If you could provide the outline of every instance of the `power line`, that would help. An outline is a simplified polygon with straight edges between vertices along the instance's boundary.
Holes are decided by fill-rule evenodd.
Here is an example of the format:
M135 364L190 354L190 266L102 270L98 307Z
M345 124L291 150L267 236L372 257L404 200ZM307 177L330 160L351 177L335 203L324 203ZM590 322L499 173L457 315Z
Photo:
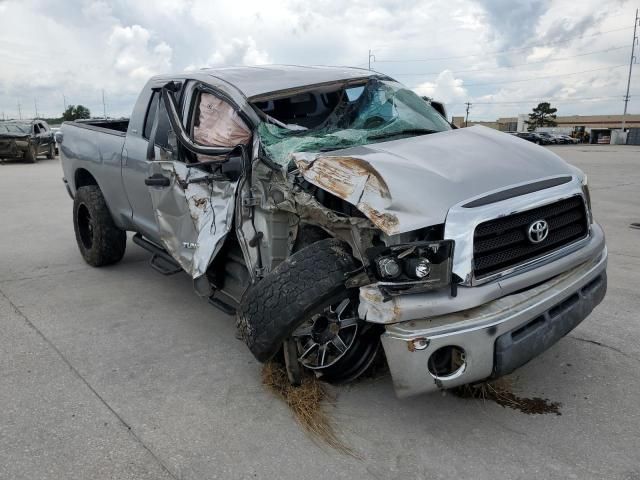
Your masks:
M470 73L508 69L512 69L516 67L540 64L562 61L578 57L602 53L629 48L628 45L623 45L609 48L607 49L595 51L558 58L512 65L507 66L478 69L458 70L450 72L454 74L465 73ZM403 73L393 74L393 76L415 76L438 75L443 72L442 71L436 72L412 73Z
M570 42L576 39L588 38L602 35L614 32L630 29L634 27L621 27L623 28L614 29L589 35L574 37L559 41L538 45L534 45L512 49L503 50L491 52L487 52L475 54L441 57L435 57L420 59L392 60L375 60L376 63L403 63L426 62L437 60L445 60L483 56L505 54L520 51L524 51L539 47L546 47Z
M594 69L586 70L575 72L571 72L563 74L541 76L515 80L502 81L482 83L473 83L463 84L464 87L477 86L483 86L501 84L519 83L538 80L542 79L563 77L570 76L598 71L616 69L614 68L626 67L626 63L621 65L603 67Z
M572 98L542 98L546 101L558 104L567 103L588 103L602 101L620 100L621 96L590 97ZM532 102L539 102L542 97L535 98L513 101L474 101L472 105L499 105L522 104L528 104ZM463 103L461 102L447 104L450 105L466 105L468 102Z

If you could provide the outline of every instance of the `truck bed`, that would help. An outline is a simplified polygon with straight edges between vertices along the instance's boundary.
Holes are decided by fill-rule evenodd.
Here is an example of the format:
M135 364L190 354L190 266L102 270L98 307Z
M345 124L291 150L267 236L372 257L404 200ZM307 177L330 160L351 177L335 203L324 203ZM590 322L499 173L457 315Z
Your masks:
M77 120L73 122L64 122L74 124L75 126L93 129L99 129L108 133L125 134L128 128L129 123L129 119L92 119L90 120Z
M122 217L119 212L125 212L130 209L123 187L121 175L123 149L126 141L126 131L129 120L92 120L83 121L64 122L61 127L62 143L60 143L60 155L65 181L70 194L74 196L78 187L91 183L98 184L108 204L114 213L114 219L120 228L125 228Z

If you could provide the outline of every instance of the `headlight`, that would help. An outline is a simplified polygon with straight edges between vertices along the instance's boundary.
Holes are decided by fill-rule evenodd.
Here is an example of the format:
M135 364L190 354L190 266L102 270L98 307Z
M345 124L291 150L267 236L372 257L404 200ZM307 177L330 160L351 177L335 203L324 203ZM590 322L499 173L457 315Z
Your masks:
M428 241L385 247L378 247L367 250L367 254L372 264L375 268L375 273L379 280L379 284L389 292L419 289L437 289L450 285L451 279L453 244L453 240L445 240L441 241Z
M381 257L377 263L379 272L382 277L386 279L392 279L398 277L402 271L400 266L396 259L392 257Z
M588 178L586 174L582 177L582 189L584 198L586 203L588 219L590 224L593 223L593 216L592 211L590 194L588 186Z

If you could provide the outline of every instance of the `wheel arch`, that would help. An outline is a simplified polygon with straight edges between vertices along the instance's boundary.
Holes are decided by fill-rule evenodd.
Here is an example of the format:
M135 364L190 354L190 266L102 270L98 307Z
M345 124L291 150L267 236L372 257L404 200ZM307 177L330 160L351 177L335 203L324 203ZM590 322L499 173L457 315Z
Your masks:
M83 168L77 168L74 173L74 187L77 192L77 189L85 186L94 185L100 187L94 175L90 173L87 169Z

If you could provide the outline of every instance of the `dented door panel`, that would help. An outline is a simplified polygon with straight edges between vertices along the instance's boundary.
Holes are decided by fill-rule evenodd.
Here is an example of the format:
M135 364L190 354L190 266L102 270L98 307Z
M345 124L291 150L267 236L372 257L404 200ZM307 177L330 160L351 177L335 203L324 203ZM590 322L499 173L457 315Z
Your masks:
M193 167L189 168L184 163L173 161L161 161L153 163L151 174L160 174L170 179L169 187L149 187L162 245L180 265L194 280L205 275L208 267L222 245L233 224L234 204L235 195L238 182L233 182Z

